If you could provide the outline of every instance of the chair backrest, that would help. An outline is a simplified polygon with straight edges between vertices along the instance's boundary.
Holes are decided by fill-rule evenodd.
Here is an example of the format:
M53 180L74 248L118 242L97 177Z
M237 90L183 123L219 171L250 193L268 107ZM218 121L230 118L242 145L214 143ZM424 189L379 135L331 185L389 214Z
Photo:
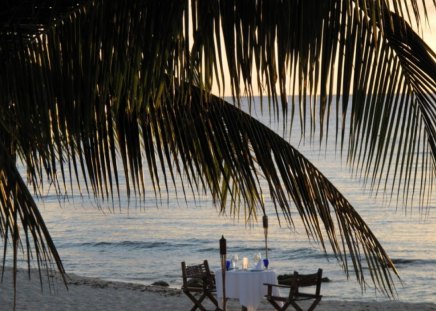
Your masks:
M182 267L183 287L185 288L193 286L189 282L198 281L202 284L198 286L203 288L203 289L207 290L215 288L215 279L209 268L208 261L204 260L202 264L192 265L187 266L185 262L180 263Z
M311 274L299 274L298 272L294 271L294 273L290 281L291 288L291 292L293 292L293 294L298 294L300 286L301 287L317 286L316 287L316 291L315 295L319 296L320 294L321 285L322 281L322 269L317 269L319 270L315 273Z

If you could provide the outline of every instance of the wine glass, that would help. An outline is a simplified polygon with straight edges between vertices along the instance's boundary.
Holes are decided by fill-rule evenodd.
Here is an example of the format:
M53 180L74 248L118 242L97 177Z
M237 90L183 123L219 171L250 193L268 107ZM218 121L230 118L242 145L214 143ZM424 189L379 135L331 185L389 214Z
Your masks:
M230 269L231 261L230 260L226 260L226 270L228 271Z
M268 258L264 258L263 261L263 263L265 267L265 269L268 269L269 262Z
M236 254L232 256L232 265L233 269L236 269L237 268L237 264L238 260L239 259L237 254Z
M261 253L257 253L256 255L255 253L254 260L256 263L260 261L262 258Z

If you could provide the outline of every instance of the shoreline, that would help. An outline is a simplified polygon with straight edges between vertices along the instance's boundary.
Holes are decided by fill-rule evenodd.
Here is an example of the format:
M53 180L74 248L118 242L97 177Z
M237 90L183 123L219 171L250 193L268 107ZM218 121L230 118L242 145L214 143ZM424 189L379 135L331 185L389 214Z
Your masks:
M17 275L17 299L16 310L45 310L49 311L66 310L97 310L107 311L124 310L128 311L145 310L183 311L192 309L192 302L177 288L155 286L104 280L96 278L83 277L72 274L67 276L68 289L66 289L59 275L53 274L48 275L43 271L42 288L37 270L30 270L30 278L27 270L19 269ZM381 311L404 311L409 310L436 311L436 303L410 303L399 301L350 301L330 300L326 296L315 309L321 311L368 311L372 310ZM5 272L0 287L0 305L2 310L13 310L13 292L12 269L5 266ZM229 300L227 311L241 310L239 302L235 300ZM269 311L275 310L264 299L257 311Z

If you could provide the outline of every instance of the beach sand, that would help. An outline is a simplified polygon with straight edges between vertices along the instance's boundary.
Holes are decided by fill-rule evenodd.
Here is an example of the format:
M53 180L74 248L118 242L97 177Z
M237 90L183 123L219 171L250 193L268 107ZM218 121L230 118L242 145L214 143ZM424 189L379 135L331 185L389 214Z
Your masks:
M68 280L68 290L55 275L50 276L51 282L43 282L42 291L40 280L36 271L31 271L29 280L27 271L19 270L17 280L18 285L16 310L57 310L61 311L72 310L85 310L89 311L100 310L104 311L119 310L151 310L166 310L185 311L191 309L192 303L179 289L106 281L69 275ZM324 298L315 310L322 311L360 311L373 310L394 311L419 310L423 311L436 310L436 304L428 303L417 303L413 304L396 301L379 302L369 301L352 302L346 301L333 301ZM0 310L13 310L13 287L11 270L6 268L3 281L0 285ZM239 302L235 300L229 300L227 311L241 310ZM261 311L274 310L265 300L257 309ZM49 283L54 283L54 286L49 287ZM43 279L47 281L45 273Z

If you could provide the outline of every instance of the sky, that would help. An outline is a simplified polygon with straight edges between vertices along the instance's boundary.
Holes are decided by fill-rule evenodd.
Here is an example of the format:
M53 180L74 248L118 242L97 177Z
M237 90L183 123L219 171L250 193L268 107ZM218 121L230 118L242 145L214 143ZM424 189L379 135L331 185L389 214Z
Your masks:
M427 9L428 11L429 17L427 21L424 20L423 27L423 38L432 49L432 50L436 52L436 10L434 6L430 2L432 1L426 0L422 0L424 1L428 1L428 5Z

